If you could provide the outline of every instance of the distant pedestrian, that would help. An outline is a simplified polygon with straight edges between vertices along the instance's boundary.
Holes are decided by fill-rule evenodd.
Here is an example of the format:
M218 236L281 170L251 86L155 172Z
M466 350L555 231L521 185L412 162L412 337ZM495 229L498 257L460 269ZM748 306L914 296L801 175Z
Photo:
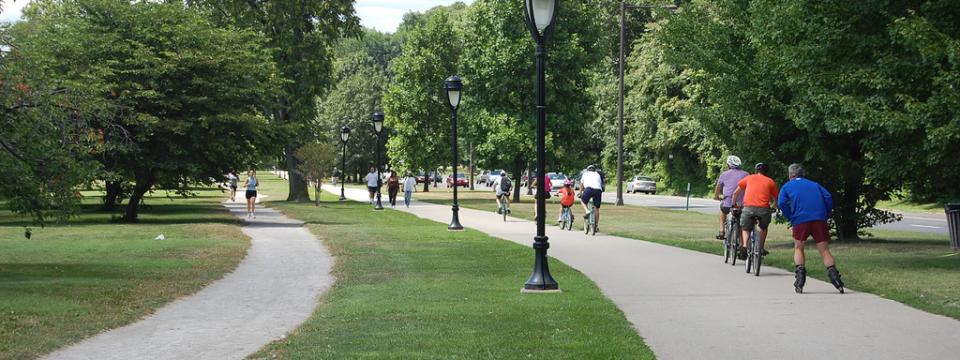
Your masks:
M245 195L247 203L247 218L255 218L255 205L258 194L259 182L256 176L256 171L252 169L248 171L248 177L244 185L246 189Z
M388 194L389 200L391 207L396 207L396 199L400 186L400 182L398 177L395 171L391 171L390 175L387 180L388 188Z
M331 179L333 187L334 186L336 186L338 182L338 179L342 176L342 172L338 169L335 166L334 168L331 175L332 175Z
M406 176L403 180L402 183L404 194L404 203L407 208L409 208L413 193L416 189L417 184L416 179L412 172L408 171Z
M369 204L373 204L375 195L380 185L380 180L375 167L370 167L369 172L366 177L368 190L369 194Z
M231 170L226 177L228 186L230 190L230 198L231 202L235 202L235 197L238 186L238 182L239 178L237 175L235 170Z
M538 177L534 179L532 186L534 189L538 189L538 183L540 181L542 181L544 190L541 194L538 190L537 197L542 197L545 201L551 198L552 182L548 175L544 174L542 177ZM538 216L538 208L535 204L534 208L535 218Z
M829 250L828 243L830 236L827 221L829 214L833 207L832 197L829 191L819 184L805 178L805 171L801 164L791 164L788 169L790 179L782 186L778 199L779 208L792 225L792 232L794 240L795 288L796 292L801 293L806 280L804 245L807 238L812 237L821 256L832 284L842 293L844 285L840 278L840 274L835 265L835 259Z

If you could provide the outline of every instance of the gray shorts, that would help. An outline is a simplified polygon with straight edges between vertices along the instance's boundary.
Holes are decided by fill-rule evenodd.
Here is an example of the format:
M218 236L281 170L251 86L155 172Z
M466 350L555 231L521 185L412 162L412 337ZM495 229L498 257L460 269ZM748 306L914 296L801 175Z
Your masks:
M759 225L760 229L767 229L772 220L772 209L761 207L744 207L740 218L741 228L744 230L752 231L754 227L753 222L754 217L759 217Z

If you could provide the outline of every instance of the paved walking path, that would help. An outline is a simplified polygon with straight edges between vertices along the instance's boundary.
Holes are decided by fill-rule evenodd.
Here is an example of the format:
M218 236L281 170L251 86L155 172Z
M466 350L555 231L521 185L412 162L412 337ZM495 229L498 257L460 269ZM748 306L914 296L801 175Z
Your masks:
M242 231L251 238L251 245L246 256L234 271L195 294L175 301L158 310L155 314L133 324L106 332L49 355L46 359L242 359L299 326L313 311L320 295L330 287L333 281L330 271L334 260L317 239L297 221L287 218L275 210L258 208L256 219L248 220ZM245 204L237 202L224 204L238 217L245 218Z
M767 267L763 268L760 278L745 274L744 267L724 265L718 256L642 241L610 236L587 237L580 231L562 231L552 225L546 229L551 245L549 254L586 274L618 305L660 359L956 359L960 353L960 321L920 311L896 302L868 294L851 291L841 295L828 283L809 278L803 295L793 293L793 273ZM465 227L528 246L533 242L535 227L533 222L511 218L505 224L496 213L461 208L460 219ZM451 212L448 206L416 202L409 208L396 208L439 223L438 230L450 221ZM365 202L367 194L361 189L347 189L347 197ZM529 273L517 274L517 292ZM564 279L558 280L562 290ZM340 190L325 186L329 191Z

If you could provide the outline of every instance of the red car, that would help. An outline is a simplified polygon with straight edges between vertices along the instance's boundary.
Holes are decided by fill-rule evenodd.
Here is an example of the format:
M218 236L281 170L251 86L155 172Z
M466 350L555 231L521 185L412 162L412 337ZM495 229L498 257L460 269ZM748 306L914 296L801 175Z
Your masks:
M426 175L424 172L420 172L416 177L416 182L417 184L421 184L426 182Z
M457 178L456 185L458 186L467 187L469 184L468 180L465 174L461 173L457 173ZM448 175L446 179L446 183L448 187L452 187L452 176Z

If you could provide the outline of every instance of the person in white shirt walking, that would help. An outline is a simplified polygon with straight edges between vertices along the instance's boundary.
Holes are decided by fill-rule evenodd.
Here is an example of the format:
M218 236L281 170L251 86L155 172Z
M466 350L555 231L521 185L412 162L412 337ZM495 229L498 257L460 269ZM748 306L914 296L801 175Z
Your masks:
M375 196L380 185L380 180L377 174L376 167L370 167L369 173L366 176L369 195L369 204L373 204Z
M412 197L412 193L416 190L416 179L413 175L412 172L408 171L405 178L402 181L402 186L404 194L404 203L407 208L409 208Z

